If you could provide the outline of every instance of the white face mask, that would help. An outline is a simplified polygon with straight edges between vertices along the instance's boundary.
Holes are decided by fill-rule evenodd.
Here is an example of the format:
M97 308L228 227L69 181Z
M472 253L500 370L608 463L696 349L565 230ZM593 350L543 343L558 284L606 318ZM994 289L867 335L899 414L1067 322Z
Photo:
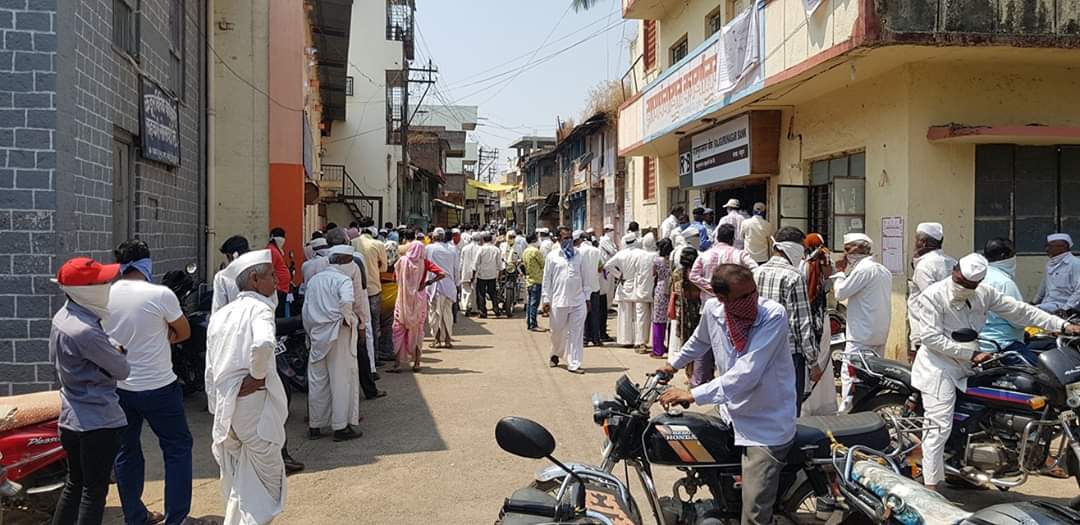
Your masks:
M962 302L970 300L975 296L977 289L969 289L950 279L950 288L953 302Z
M283 250L285 245L286 240L285 237L280 237L274 236L276 237L272 237L272 239L275 243L279 249Z
M100 285L78 286L60 286L63 292L75 303L91 311L103 321L107 320L109 316L109 312L108 307L111 284L98 284Z
M853 266L862 260L870 256L871 255L865 254L846 254L846 258L849 264Z
M1017 265L1016 257L988 263L993 267L1002 270L1010 276L1015 276Z

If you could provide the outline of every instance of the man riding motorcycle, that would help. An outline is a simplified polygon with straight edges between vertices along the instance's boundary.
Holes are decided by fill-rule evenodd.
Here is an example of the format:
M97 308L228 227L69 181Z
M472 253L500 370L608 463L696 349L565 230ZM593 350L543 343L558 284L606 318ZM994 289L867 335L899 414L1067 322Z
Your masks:
M968 377L972 372L971 364L989 360L994 354L979 351L979 341L962 342L954 341L950 334L958 330L981 331L990 312L994 313L1013 324L1037 326L1050 331L1062 331L1069 334L1080 334L1080 325L1076 325L1007 296L988 286L980 286L987 273L988 262L981 254L973 253L961 259L949 278L929 286L919 297L910 313L920 328L919 338L922 344L912 368L912 386L921 391L925 415L932 424L923 434L923 464L925 484L933 490L946 477L943 462L946 443L952 428L957 389L966 391Z

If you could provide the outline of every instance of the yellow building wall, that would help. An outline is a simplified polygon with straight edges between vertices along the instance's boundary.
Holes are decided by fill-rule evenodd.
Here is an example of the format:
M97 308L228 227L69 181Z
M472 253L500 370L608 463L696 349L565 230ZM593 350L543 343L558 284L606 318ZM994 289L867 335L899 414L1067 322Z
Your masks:
M211 105L213 162L209 175L210 195L209 232L208 239L211 269L215 270L223 259L218 249L223 241L234 234L245 235L253 247L260 246L267 236L269 217L269 148L268 125L269 103L266 97L257 94L215 59L213 65L213 81ZM267 3L216 0L213 4L214 47L236 73L268 92L268 66L269 12Z
M811 16L806 13L804 0L774 0L766 3L764 14L765 22L764 31L765 43L763 52L766 78L781 72L788 68L798 64L810 57L850 38L858 15L860 2L855 1L837 2L833 1L823 2Z

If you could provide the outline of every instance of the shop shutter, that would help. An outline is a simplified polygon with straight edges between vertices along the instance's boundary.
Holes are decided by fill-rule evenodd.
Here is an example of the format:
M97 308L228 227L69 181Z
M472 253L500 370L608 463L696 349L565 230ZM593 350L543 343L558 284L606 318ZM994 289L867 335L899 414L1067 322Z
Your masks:
M644 48L643 52L644 58L644 65L646 72L650 71L656 68L657 29L655 20L644 20Z

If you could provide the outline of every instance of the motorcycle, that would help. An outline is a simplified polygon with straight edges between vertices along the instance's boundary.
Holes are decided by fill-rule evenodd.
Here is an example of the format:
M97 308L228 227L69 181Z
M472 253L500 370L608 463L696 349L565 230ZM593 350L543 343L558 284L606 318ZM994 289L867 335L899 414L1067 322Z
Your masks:
M11 513L26 514L46 519L52 515L65 482L67 471L67 458L60 442L58 427L60 404L58 392L53 391L3 398L0 402L4 412L0 416L0 523L4 523L4 516Z
M913 523L934 523L946 525L975 525L998 524L1033 525L1074 524L1080 522L1080 512L1060 505L1038 501L1000 504L981 509L973 513L961 509L939 494L904 476L895 456L862 446L849 447L838 446L834 448L833 464L837 474L837 488L845 504L856 512L843 522L848 525L873 524L906 525Z
M645 518L630 493L628 482L611 474L620 462L634 471L645 490L652 515L659 525L712 525L728 519L738 519L741 512L741 447L734 446L732 428L719 417L691 412L668 412L652 417L650 411L672 377L656 373L640 388L624 375L616 382L616 399L605 401L594 395L594 422L604 430L603 456L599 466L578 463L562 464L552 456L556 441L541 425L523 418L506 417L496 425L496 442L509 453L528 458L546 458L556 465L540 471L530 486L515 491L502 507L498 524L579 523L612 523L641 524ZM830 498L830 437L850 446L861 445L882 449L888 447L891 436L882 418L873 413L850 416L800 418L797 433L781 476L776 511L778 518L795 523L815 520L818 498ZM653 465L674 467L686 474L673 485L673 496L660 497L653 479ZM696 498L701 488L707 488L712 498Z
M497 310L508 318L512 317L515 306L519 299L519 275L520 273L518 268L508 266L500 274L497 286L497 292L496 296L499 303Z
M308 389L307 371L309 355L308 342L301 317L275 319L277 342L275 353L275 358L277 369L287 392L297 391L306 393Z
M946 475L952 480L975 486L987 486L1007 490L1025 483L1029 475L1047 475L1075 477L1080 485L1080 419L1076 413L1080 408L1080 339L1058 336L1054 348L1041 352L1036 366L1016 363L1023 359L1017 352L1000 352L990 359L974 366L974 374L968 378L968 388L957 396L953 427L946 448ZM872 411L882 414L911 415L921 413L921 393L911 387L911 370L909 365L862 354L848 356L857 372L855 411ZM950 337L959 342L974 342L979 336L973 329L955 331Z
M204 391L206 339L211 307L212 294L204 284L196 286L194 278L198 268L193 262L183 270L175 270L166 273L161 283L170 289L177 298L188 321L192 334L186 341L173 345L172 350L173 369L181 384L185 395Z

